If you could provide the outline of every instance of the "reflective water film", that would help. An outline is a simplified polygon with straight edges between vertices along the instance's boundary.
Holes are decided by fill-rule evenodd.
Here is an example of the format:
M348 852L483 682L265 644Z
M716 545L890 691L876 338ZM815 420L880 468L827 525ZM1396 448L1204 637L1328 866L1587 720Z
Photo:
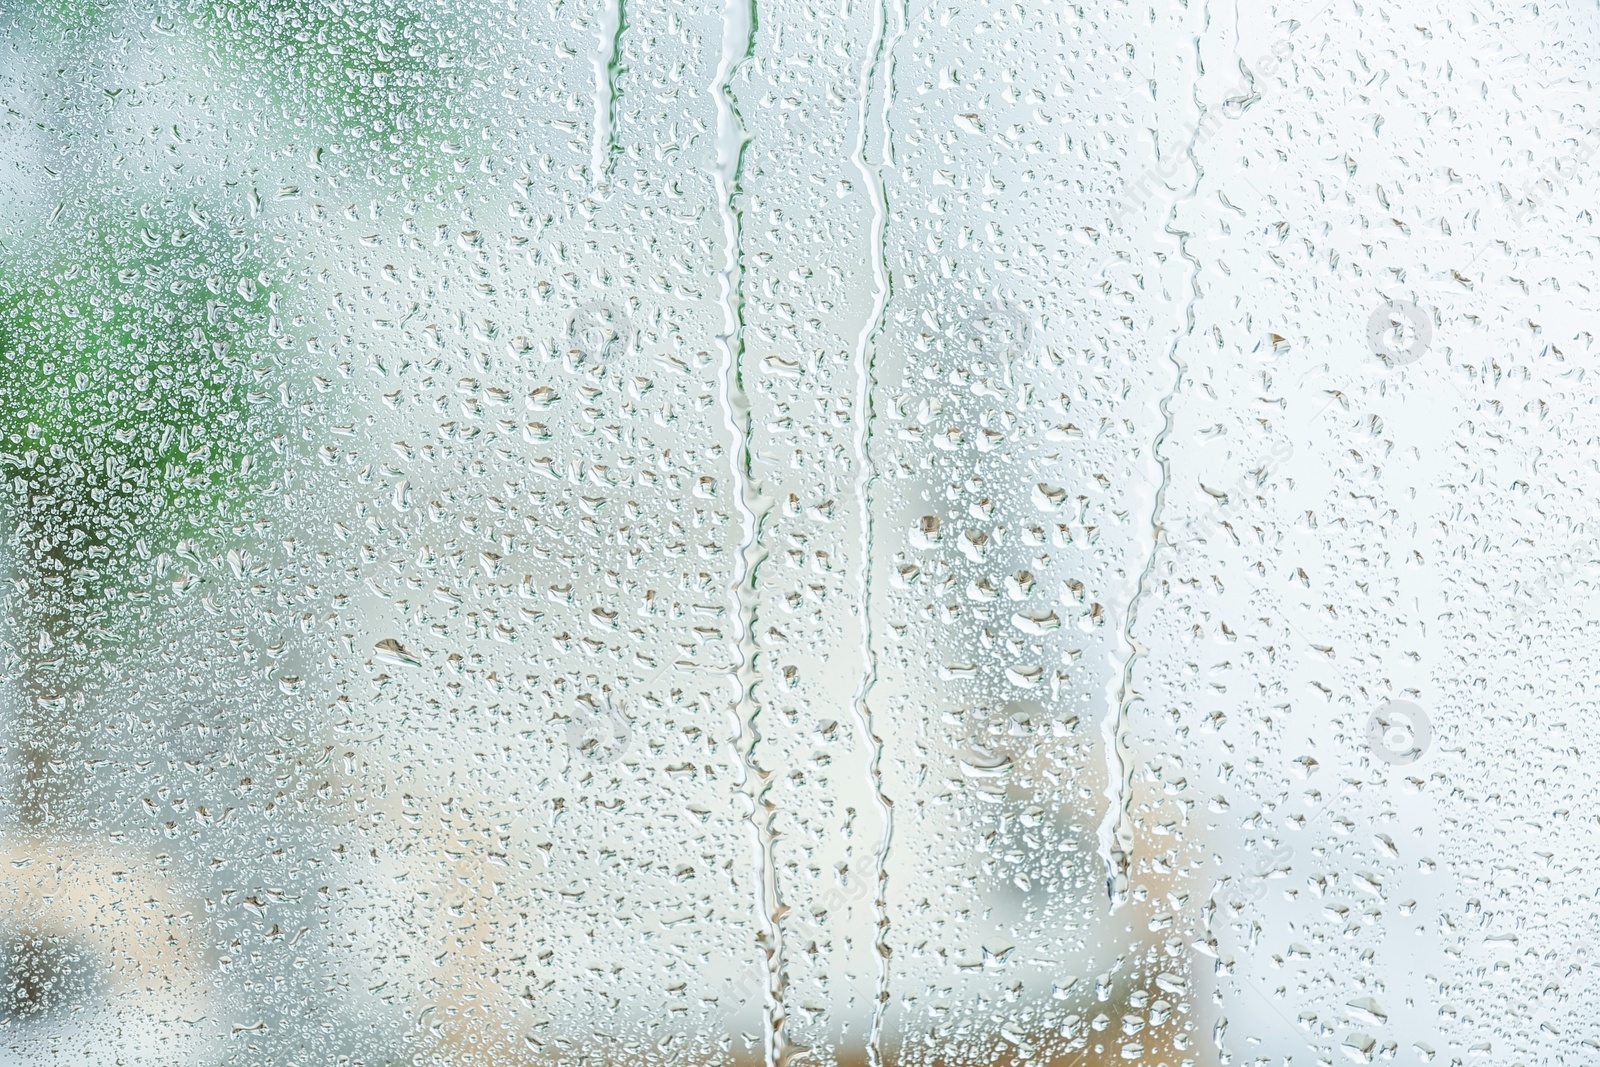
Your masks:
M10 0L0 5L0 1066L1038 1067L1600 1063L1600 1002L1585 949L1597 909L1593 678L1600 621L1600 379L1594 333L1600 12L1592 4L1398 0L915 3L910 0Z

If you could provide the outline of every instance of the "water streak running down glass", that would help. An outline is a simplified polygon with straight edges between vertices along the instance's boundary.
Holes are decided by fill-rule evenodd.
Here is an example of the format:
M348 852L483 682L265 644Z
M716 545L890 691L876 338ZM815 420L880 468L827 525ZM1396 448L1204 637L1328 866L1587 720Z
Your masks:
M1581 946L1595 903L1591 700L1600 540L1593 209L1600 14L1581 5L1247 0L1144 4L518 0L15 0L0 9L0 1063L204 1067L410 1064L911 1067L1397 1063L1592 1064L1600 1054L1600 1006Z

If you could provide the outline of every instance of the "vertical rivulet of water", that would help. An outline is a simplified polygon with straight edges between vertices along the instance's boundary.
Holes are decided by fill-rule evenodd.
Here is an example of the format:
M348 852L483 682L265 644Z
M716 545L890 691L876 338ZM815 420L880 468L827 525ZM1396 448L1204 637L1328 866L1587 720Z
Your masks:
M597 47L592 55L595 78L595 99L592 126L590 181L595 188L602 188L609 184L610 161L616 147L615 123L616 119L617 80L621 65L621 42L626 23L625 0L602 0L598 29Z
M882 766L884 747L870 702L878 674L872 627L874 540L872 493L876 472L872 455L876 352L892 290L886 264L887 195L881 168L892 159L888 112L892 102L892 41L888 35L887 0L874 0L871 36L860 70L858 85L857 136L851 160L864 181L872 211L869 245L873 284L873 303L856 342L857 385L854 409L854 447L857 469L856 496L860 525L858 574L861 677L851 700L858 726L869 747L868 776L883 827L870 870L874 886L874 949L879 964L866 1051L870 1067L882 1067L882 1030L889 997L891 951L888 946L887 863L893 832L892 804L884 790ZM876 89L881 104L879 113L880 141L876 159L870 159L869 116Z
M1131 812L1134 765L1123 744L1133 705L1139 698L1135 685L1135 667L1147 650L1134 636L1138 613L1153 582L1160 554L1164 508L1171 477L1170 459L1162 449L1173 429L1173 406L1184 383L1187 365L1181 354L1181 347L1194 328L1197 303L1201 294L1199 285L1200 261L1189 249L1189 233L1177 227L1179 209L1196 198L1204 173L1194 152L1205 129L1207 109L1200 99L1199 81L1205 70L1199 48L1210 19L1209 1L1202 10L1200 32L1195 36L1196 80L1191 93L1198 115L1185 143L1185 152L1195 176L1189 188L1171 207L1163 230L1177 242L1180 256L1192 266L1183 318L1166 352L1173 369L1172 386L1159 403L1162 425L1152 444L1151 453L1161 473L1150 516L1151 548L1140 571L1118 634L1124 658L1102 721L1102 739L1105 753L1107 812L1099 830L1100 855L1106 870L1108 895L1113 909L1126 902L1129 895L1134 830Z
M724 233L725 257L718 276L723 328L717 339L723 357L719 373L718 398L730 439L733 500L740 526L731 579L733 715L739 759L739 789L749 804L747 816L757 877L754 906L762 965L766 975L764 1045L766 1067L780 1067L789 1058L784 1023L780 905L773 855L773 812L768 798L769 774L759 765L759 709L754 693L758 680L755 585L763 555L760 535L766 508L752 465L753 414L744 382L744 329L742 223L738 202L741 171L748 138L732 83L753 50L756 19L754 0L725 0L722 17L721 56L711 88L717 115L714 179Z

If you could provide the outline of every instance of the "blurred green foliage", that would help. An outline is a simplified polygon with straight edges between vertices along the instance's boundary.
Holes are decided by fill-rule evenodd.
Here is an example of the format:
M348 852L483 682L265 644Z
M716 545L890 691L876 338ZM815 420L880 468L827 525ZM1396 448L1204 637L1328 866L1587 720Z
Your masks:
M63 239L36 255L13 255L0 264L0 498L12 572L31 572L74 602L114 588L134 556L161 551L217 528L232 501L245 495L267 431L262 409L276 399L253 373L271 322L270 298L251 263L219 235L132 217L91 233Z
M369 166L383 162L408 167L438 159L442 145L465 139L470 94L456 91L453 67L465 46L450 4L412 0L184 0L164 6L152 21L168 35L203 46L205 62L222 61L224 83L260 103L281 130L305 130L309 137L339 144ZM37 30L56 38L73 51L92 46L96 37L118 32L127 12L105 0L34 0L20 11ZM146 15L134 29L144 33L152 20Z
M231 1L203 4L204 15L195 20L219 55L230 57L275 102L294 105L321 130L338 135L378 139L389 144L415 143L417 126L431 127L448 114L448 103L438 97L444 87L441 60L447 53L442 17L448 9L436 7L430 18L421 4L383 0L313 3L302 0Z

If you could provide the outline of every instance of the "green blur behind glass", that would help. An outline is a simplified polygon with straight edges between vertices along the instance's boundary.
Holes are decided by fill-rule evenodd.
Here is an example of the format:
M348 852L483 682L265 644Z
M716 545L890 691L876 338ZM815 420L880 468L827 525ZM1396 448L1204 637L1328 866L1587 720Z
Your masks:
M271 311L255 265L218 236L131 217L124 223L56 241L36 256L16 255L0 266L0 485L12 573L36 573L48 587L66 587L73 602L119 584L111 576L127 570L130 556L170 550L178 541L213 531L248 490L266 434L263 410L278 400L263 382Z
M450 67L455 24L450 5L400 0L192 0L160 6L153 20L145 15L135 28L142 33L152 22L173 38L201 46L197 56L225 88L275 112L292 127L304 128L313 140L339 144L354 157L381 172L397 166L409 170L438 160L442 145L464 140L469 97L458 91ZM18 12L45 38L53 38L69 53L76 53L121 30L126 13L106 0L43 0Z

